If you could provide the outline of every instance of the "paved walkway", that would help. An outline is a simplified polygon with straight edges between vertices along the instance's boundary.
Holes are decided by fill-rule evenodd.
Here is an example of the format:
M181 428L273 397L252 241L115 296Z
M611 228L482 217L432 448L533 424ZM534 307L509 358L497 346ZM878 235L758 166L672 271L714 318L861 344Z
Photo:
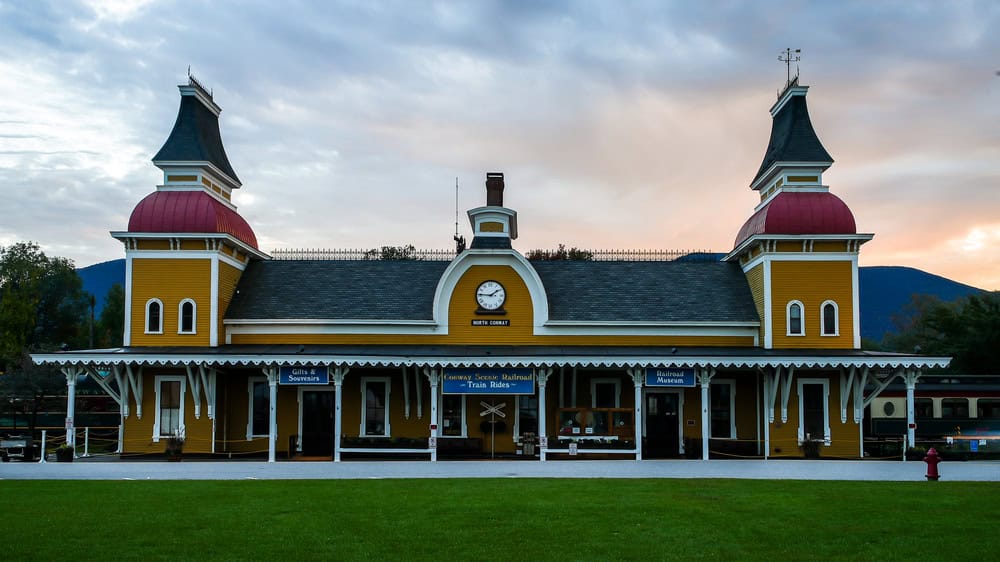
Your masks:
M924 462L799 460L648 460L636 462L627 460L515 461L444 461L433 463L427 461L331 462L188 461L179 463L130 461L97 462L84 460L72 463L30 463L12 462L0 464L0 480L45 479L118 480L219 480L252 479L373 479L396 478L719 478L876 481L925 481L926 466ZM1000 481L1000 461L977 461L973 462L942 462L939 468L943 481Z

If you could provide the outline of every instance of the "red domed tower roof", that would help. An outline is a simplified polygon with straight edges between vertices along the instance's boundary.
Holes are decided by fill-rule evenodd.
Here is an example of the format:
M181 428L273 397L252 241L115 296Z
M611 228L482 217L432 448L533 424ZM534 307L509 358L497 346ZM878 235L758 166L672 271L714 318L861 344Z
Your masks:
M826 192L802 192L782 191L749 218L741 228L733 247L737 247L751 236L762 234L779 234L798 235L821 234L857 234L856 225L853 214L844 202L832 193Z
M134 209L129 220L128 231L134 233L221 233L231 235L257 250L258 248L256 237L248 223L236 212L203 191L156 191L143 199Z

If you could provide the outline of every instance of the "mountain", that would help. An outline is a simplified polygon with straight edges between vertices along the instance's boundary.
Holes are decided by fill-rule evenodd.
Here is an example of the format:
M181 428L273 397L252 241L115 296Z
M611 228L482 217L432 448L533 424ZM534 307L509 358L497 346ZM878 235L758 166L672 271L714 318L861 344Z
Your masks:
M933 295L944 301L952 301L962 297L983 292L983 290L913 268L897 266L873 266L860 268L859 275L861 319L862 323L861 330L863 339L881 340L884 335L895 330L892 320L892 316L899 313L915 294Z
M933 295L945 301L950 301L983 291L977 288L909 267L891 266L860 267L860 301L863 339L881 340L885 333L893 331L892 317L900 312L915 293ZM125 272L125 259L117 259L76 270L83 280L84 289L96 297L95 314L99 315L107 292L114 283L124 284ZM700 253L678 259L690 261L699 261L707 259L721 259L723 254Z
M95 316L99 317L101 311L104 305L105 297L112 286L117 283L124 286L125 274L125 259L118 259L76 269L83 282L83 289L95 297Z

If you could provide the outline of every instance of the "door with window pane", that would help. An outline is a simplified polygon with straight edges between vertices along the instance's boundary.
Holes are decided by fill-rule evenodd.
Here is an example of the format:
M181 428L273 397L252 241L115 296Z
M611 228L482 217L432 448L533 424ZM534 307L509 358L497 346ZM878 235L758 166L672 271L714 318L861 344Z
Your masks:
M643 458L666 458L680 456L680 437L679 395L675 393L653 392L646 394L645 431L645 437L643 447Z

